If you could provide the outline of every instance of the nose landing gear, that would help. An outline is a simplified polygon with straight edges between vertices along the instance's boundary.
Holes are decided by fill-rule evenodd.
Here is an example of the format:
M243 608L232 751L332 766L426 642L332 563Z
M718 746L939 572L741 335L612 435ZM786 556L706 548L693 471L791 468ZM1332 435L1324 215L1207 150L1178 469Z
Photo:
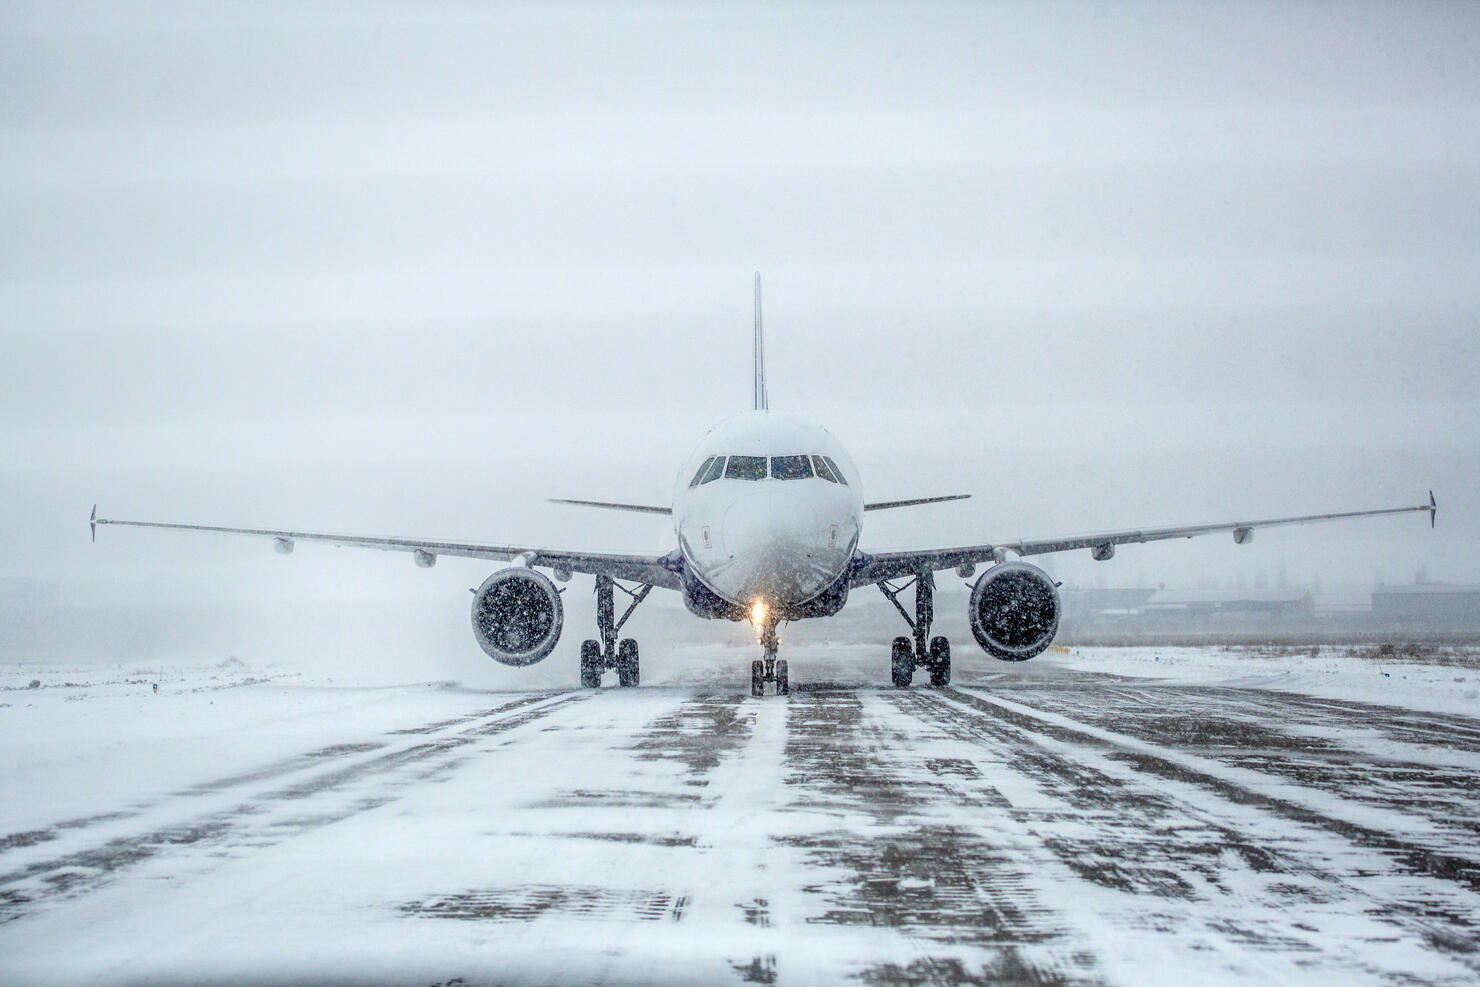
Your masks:
M766 682L774 682L776 695L789 695L789 674L787 661L775 658L780 643L776 631L777 618L769 614L763 619L760 642L764 650L764 658L753 661L751 668L751 692L754 697L764 697L764 686Z
M915 589L915 615L913 619L896 597L912 584L907 584L897 589L884 582L877 583L880 590L896 608L913 631L913 641L908 637L901 636L894 639L891 648L891 679L896 688L909 688L917 667L929 670L931 686L942 687L949 685L951 678L951 658L949 642L944 636L930 637L930 631L933 620L933 573L926 571L917 574L912 583Z
M609 576L598 575L596 579L597 619L601 640L585 640L581 646L580 680L582 688L600 688L602 673L608 669L616 669L620 687L636 687L639 683L639 649L636 641L629 638L618 641L617 634L630 616L652 589L651 584L644 584L635 591L619 585ZM614 588L619 588L633 600L619 619L615 617Z

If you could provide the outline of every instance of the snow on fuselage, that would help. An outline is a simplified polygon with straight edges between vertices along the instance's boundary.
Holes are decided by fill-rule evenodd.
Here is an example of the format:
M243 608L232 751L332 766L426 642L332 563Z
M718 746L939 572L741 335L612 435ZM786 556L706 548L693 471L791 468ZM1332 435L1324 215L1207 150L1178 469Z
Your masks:
M839 442L826 430L790 416L752 410L714 426L685 461L676 488L673 511L676 534L688 568L706 587L728 602L749 609L757 603L781 611L811 599L840 580L857 546L863 508L862 489L855 466Z

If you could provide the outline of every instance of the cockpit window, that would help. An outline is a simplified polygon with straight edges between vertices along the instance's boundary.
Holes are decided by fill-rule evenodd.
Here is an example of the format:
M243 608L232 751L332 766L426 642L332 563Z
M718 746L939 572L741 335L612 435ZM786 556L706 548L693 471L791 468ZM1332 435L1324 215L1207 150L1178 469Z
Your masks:
M758 480L763 479L767 472L767 459L763 456L729 456L724 474L726 479Z
M706 473L711 467L716 457L711 456L703 462L694 475L689 485L690 489L699 485Z
M726 461L724 456L718 456L713 458L712 464L699 482L706 484L720 478L724 471Z
M839 482L820 455L812 455L811 459L816 475L821 478L834 483Z
M787 480L794 479L809 478L814 475L808 456L804 455L791 455L789 456L776 456L770 457L770 474L772 478Z
M835 462L831 457L823 456L822 458L839 483L846 485L848 481Z

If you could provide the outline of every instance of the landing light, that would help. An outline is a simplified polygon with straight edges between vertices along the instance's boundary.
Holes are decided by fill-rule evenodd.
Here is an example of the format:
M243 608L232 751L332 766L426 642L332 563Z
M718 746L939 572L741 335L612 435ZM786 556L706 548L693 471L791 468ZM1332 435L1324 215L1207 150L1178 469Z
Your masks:
M765 615L765 607L763 601L755 600L751 613L752 623L759 624L763 622Z

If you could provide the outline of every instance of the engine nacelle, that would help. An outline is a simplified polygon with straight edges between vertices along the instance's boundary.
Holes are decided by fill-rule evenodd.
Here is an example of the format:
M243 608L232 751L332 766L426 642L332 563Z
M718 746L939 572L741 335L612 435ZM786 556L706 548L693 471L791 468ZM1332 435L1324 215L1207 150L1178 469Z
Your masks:
M1057 630L1061 610L1059 596L1053 580L1039 568L1021 561L1002 562L989 569L976 584L970 597L969 620L974 636L984 650L1000 660L1023 661L1035 657L1049 646Z
M506 665L523 666L535 663L546 657L556 647L563 625L563 608L560 595L551 580L539 572L516 566L497 571L488 577L475 593L471 615L473 631L480 646L493 659Z

